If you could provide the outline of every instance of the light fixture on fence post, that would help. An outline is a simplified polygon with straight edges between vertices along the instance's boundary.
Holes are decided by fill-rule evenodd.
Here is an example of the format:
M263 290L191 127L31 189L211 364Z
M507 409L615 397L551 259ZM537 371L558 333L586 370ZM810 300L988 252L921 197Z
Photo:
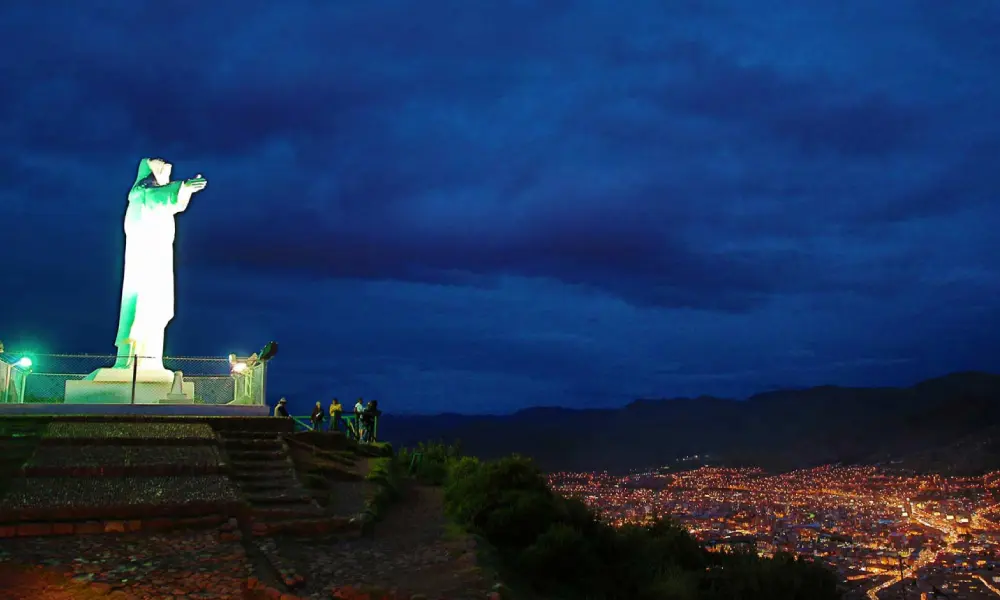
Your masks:
M0 361L0 384L2 384L2 400L4 404L8 403L10 394L10 388L13 384L11 379L13 371L13 366L11 363L4 361Z
M246 404L247 390L252 387L254 371L251 367L253 366L256 360L256 354L246 358L238 357L235 353L231 353L228 357L228 361L230 369L230 374L233 379L233 404Z
M7 380L7 391L5 391L5 403L9 398L9 387L15 383L14 377L16 372L19 383L15 389L17 396L17 402L23 405L27 383L27 377L32 373L33 361L29 356L23 356L8 367Z
M262 405L266 405L266 363L277 354L278 346L276 342L270 341L258 352L252 354L248 357L242 357L232 353L227 356L230 369L230 374L234 379L234 396L233 403L241 404L248 403L254 404L253 399L257 400ZM260 398L254 392L258 381L260 386Z
M269 341L262 349L258 354L258 357L261 362L266 362L270 360L277 354L278 350L278 346L277 342L273 341Z
M253 356L246 360L240 359L234 354L230 354L228 358L230 366L231 373L236 374L243 373L247 368L249 362L253 360Z
M258 355L258 360L262 363L261 372L261 403L266 406L267 363L278 353L278 344L274 340L267 342Z

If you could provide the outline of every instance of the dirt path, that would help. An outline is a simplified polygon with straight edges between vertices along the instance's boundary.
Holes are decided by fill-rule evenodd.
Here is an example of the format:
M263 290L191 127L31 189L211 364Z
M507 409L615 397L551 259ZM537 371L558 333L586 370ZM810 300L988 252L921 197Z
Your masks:
M223 541L216 532L191 532L152 535L136 534L2 539L0 543L0 600L173 600L190 599L219 600L242 598L248 576L266 578L239 541ZM371 586L387 590L396 589L406 595L423 594L429 599L484 600L491 584L476 567L475 548L468 538L449 532L443 510L442 490L433 487L411 486L403 499L391 507L385 520L377 524L372 535L361 539L256 538L305 579L304 587L295 589L296 596L328 600L331 590L348 586Z
M168 598L239 599L250 571L243 549L238 542L222 542L214 532L181 532L161 535L143 535L139 534L0 539L0 600L48 600L104 598L117 600L132 599L164 600Z
M39 568L20 566L0 565L0 599L7 600L78 600L127 598L127 595L116 593L112 596L102 590L94 589L89 585L72 582L62 575Z
M483 600L491 587L476 567L475 550L469 539L448 535L443 509L442 493L439 488L415 486L408 488L405 498L391 508L386 519L376 525L373 536L346 541L281 539L274 539L274 551L285 560L293 564L306 579L305 589L296 593L313 598L329 598L330 590L341 586L376 586L380 588L402 590L410 594L424 594L430 598L447 598L451 600Z

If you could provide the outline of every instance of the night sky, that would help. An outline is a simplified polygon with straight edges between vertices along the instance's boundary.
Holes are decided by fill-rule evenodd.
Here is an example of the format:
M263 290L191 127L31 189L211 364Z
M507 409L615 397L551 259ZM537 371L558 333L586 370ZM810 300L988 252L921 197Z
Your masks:
M904 385L955 370L995 370L1000 348L1000 205L1000 1L903 1L429 0L170 2L37 0L0 6L0 178L1 281L0 339L11 347L54 352L112 353L118 315L126 196L140 157L161 155L173 162L175 178L204 173L211 184L178 219L176 316L168 332L168 355L218 356L255 351L271 338L281 345L268 387L302 407L316 400L376 398L387 412L501 412L537 405L616 406L640 396L719 395L739 398L764 389L825 384Z

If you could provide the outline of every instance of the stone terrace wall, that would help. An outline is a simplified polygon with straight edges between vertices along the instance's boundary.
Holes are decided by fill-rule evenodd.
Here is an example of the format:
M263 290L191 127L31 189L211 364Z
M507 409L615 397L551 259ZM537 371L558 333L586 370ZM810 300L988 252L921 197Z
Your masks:
M230 478L216 432L258 430L282 433L291 431L292 423L286 419L210 417L12 417L0 419L0 451L7 461L0 461L0 536L164 530L173 527L212 526L223 522L244 510L244 502Z

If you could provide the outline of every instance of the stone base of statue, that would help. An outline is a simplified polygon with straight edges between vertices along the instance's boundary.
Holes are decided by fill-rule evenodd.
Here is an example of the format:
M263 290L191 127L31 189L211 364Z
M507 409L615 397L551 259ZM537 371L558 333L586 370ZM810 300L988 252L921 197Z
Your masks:
M95 371L82 380L66 380L64 404L133 404L133 368L103 368ZM194 396L194 382L184 382L182 377L176 377L174 372L164 369L140 369L135 371L134 404L192 403Z

